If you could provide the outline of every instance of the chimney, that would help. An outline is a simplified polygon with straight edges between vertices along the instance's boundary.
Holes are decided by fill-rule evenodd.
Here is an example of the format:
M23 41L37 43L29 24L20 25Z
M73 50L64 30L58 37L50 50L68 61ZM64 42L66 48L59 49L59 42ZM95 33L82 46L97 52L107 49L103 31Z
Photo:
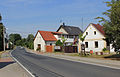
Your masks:
M63 21L63 26L65 26L65 23Z

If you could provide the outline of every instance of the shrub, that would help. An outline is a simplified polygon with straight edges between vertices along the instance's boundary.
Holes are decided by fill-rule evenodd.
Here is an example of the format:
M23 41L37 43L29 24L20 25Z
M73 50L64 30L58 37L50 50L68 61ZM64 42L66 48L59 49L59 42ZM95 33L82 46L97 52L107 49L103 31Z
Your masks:
M107 48L103 48L102 50L103 52L107 51Z
M39 51L40 53L41 49L40 46L39 48L38 46L37 51Z

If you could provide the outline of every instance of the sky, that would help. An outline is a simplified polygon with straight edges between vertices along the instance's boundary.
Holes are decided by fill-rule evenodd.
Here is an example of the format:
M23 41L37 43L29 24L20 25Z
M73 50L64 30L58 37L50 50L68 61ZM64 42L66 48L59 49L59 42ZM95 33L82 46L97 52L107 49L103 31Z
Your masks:
M22 37L27 37L28 34L36 34L38 30L52 31L56 31L59 28L61 21L66 23L65 24L67 25L80 27L81 29L85 30L85 29L90 23L94 23L97 24L99 20L93 19L99 16L105 17L101 14L106 11L108 8L104 2L109 1L111 0L0 0L0 12L2 16L3 20L2 21L7 30L6 30L8 34L13 33L17 33L21 34ZM83 27L82 24L82 17L83 19Z

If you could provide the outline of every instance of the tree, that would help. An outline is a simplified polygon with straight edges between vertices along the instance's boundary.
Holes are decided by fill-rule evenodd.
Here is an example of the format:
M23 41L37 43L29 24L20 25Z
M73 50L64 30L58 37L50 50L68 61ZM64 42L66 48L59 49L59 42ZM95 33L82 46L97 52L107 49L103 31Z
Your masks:
M79 38L82 42L83 43L85 39L86 35L84 37L82 33L80 33L79 36Z
M31 49L35 48L34 47L34 43L33 45L34 38L33 34L29 34L27 38L27 47Z
M83 43L85 39L86 35L84 37L82 33L80 33L79 36L80 41L82 41L82 42L81 46L85 46ZM81 55L83 55L83 50L81 50ZM86 55L85 50L84 51L84 55Z
M9 40L15 45L16 45L16 41L18 46L18 42L17 41L22 39L21 35L19 34L10 34L9 36Z
M33 34L29 34L27 38L27 41L33 41L34 39L34 35Z
M106 39L105 40L110 43L114 45L113 46L115 49L116 52L119 48L120 50L120 1L119 0L115 1L117 0L112 0L109 2L104 2L107 3L107 7L110 7L110 9L103 13L103 14L109 18L106 19L102 17L98 17L95 19L102 19L98 22L102 22L103 26L104 26L104 30Z
M56 43L57 46L62 46L63 44L59 39Z
M16 46L22 46L22 40L17 40L16 42Z
M65 41L68 40L64 38L66 37L61 37L62 46L62 50L64 53L65 45Z

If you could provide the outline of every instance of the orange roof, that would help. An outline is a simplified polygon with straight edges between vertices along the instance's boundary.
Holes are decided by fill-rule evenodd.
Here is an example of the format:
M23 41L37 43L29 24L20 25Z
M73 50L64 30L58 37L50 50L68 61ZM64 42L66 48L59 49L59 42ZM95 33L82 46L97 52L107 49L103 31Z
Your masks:
M99 31L104 35L105 35L105 33L103 29L104 27L98 24L94 24L92 25L96 27L95 28Z
M39 29L38 33L39 31L42 37L45 41L57 41L56 37L52 34L54 33L59 34L62 34L60 32L56 32L46 31L40 31Z

